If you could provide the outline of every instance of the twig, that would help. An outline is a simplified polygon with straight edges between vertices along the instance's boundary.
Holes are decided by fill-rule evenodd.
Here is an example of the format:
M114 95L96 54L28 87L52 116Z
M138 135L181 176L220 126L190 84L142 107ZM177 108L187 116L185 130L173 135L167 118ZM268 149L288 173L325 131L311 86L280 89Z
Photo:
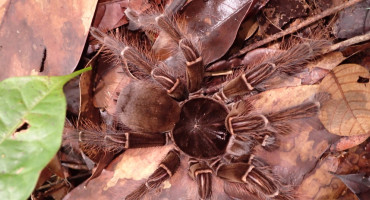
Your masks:
M341 48L346 47L359 43L364 42L370 40L370 32L367 33L363 35L356 36L352 38L346 40L338 43L336 44L334 44L323 50L323 54L331 52Z
M309 18L304 21L298 25L294 27L291 27L285 30L275 34L271 36L252 45L246 47L240 50L237 54L233 55L230 59L240 56L248 52L249 51L266 44L270 42L280 38L286 35L291 34L306 26L311 24L319 20L335 13L345 8L349 7L362 1L363 0L351 0L336 7L326 10L323 12L315 16Z

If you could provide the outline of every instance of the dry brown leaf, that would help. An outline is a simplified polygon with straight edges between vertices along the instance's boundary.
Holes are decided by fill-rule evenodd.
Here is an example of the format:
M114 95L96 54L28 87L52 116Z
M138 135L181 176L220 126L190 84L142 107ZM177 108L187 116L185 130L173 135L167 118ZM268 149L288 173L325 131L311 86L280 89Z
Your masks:
M306 12L307 4L305 1L299 0L287 0L283 1L275 0L270 0L263 12L263 17L259 17L260 25L260 32L270 35L280 31L283 27L289 23L294 19L307 16L307 10Z
M1 1L0 4L0 25L2 24L3 18L9 5L10 1L11 0L3 0L5 1Z
M158 147L138 149L130 149L115 159L99 177L90 181L86 188L82 184L69 193L63 200L69 200L76 199L83 200L94 199L97 197L102 200L109 200L122 199L140 185L158 166L160 162L169 150L173 148L173 145L168 145L163 147ZM142 200L155 199L198 199L197 184L190 177L188 174L188 165L187 160L183 156L181 165L173 177L163 183L160 189L150 192L150 195L146 195ZM215 176L212 180L213 184L212 195L218 199L228 199L223 190L223 181Z
M115 1L99 2L97 8L93 23L92 24L93 27L97 27L101 29L111 30L120 26L127 24L128 22L124 13L129 2L128 0L122 0L118 1Z
M319 91L330 95L330 99L325 102L321 108L320 117L319 115L321 121L329 132L343 136L350 136L370 133L370 84L363 81L358 81L362 78L368 82L368 78L370 77L369 72L361 66L356 64L345 64L337 67L321 82Z
M316 67L324 69L331 70L335 67L339 65L342 61L346 59L348 57L343 56L343 52L339 52L335 51L337 52L333 52L326 54L316 61L311 63L307 65L307 68L311 70Z
M267 162L273 166L275 172L284 178L287 183L295 185L299 185L305 177L306 174L315 169L317 161L330 146L335 141L339 138L338 136L328 133L325 129L319 122L320 121L316 118L293 120L289 123L293 129L292 133L280 137L281 144L279 150L272 152L259 152L262 158ZM302 86L274 89L264 92L256 96L257 100L253 104L260 112L276 112L302 103L313 98L319 89L319 85L306 85ZM319 182L317 187L321 187Z
M303 196L299 199L337 199L346 188L344 184L341 180L330 173L329 171L335 172L338 164L339 164L338 159L334 157L328 157L319 163L317 168L310 174L306 177L302 184L297 191Z
M355 36L358 35L364 34L370 30L370 27L369 12L366 8L370 7L370 1L363 1L355 5L340 12L339 13L338 19L335 24L334 27L333 34L338 38L350 38Z
M80 126L84 119L90 119L88 120L94 123L99 124L100 120L100 116L99 109L93 106L93 90L92 88L93 84L92 79L93 73L94 72L90 71L81 75L79 84L80 88L80 109L78 119L78 126Z
M316 85L307 85L303 86L291 87L285 88L281 88L267 91L258 95L259 100L254 103L254 106L262 112L274 112L294 106L300 104L306 100L312 98L317 92L320 86Z
M11 1L5 9L6 4L0 3L0 13L4 12L0 29L0 53L1 67L4 69L0 75L0 80L13 76L40 75L63 75L71 73L75 68L80 59L89 30L94 13L97 0L87 1L80 1L69 0L65 1Z
M261 8L268 2L267 0L259 1L253 0L243 1L215 0L213 1L193 1L184 8L184 18L186 21L186 25L190 33L199 39L199 42L202 49L203 62L206 64L210 63L220 58L226 53L233 43L237 34L239 28L243 20L246 17L256 13Z
M118 98L118 96L122 89L131 82L131 78L125 75L121 65L117 65L112 68L106 69L102 66L105 63L99 63L97 66L97 74L98 80L96 80L96 85L94 89L94 95L93 102L95 107L100 108L104 108L110 115L114 115L116 111L116 101Z
M334 144L332 148L334 150L339 151L343 151L351 148L361 144L362 143L367 140L370 136L370 134L365 134L367 135L358 135L346 137L341 137L341 139Z
M251 17L251 18L247 20L243 23L241 24L240 29L238 33L238 37L243 38L245 40L247 40L254 35L254 33L258 30L259 26L259 25L256 18L255 17Z
M314 84L316 83L326 76L329 72L331 70L337 66L346 59L348 58L344 56L342 52L331 52L324 55L317 60L307 64L306 68L310 71L299 74L302 80L302 84L307 85Z

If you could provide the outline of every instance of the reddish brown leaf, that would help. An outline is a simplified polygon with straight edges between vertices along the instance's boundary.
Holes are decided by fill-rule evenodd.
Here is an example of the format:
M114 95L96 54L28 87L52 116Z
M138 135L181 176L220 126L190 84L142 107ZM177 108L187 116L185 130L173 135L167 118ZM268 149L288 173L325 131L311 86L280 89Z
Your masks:
M236 1L224 0L217 0L213 1L193 1L186 6L183 13L189 33L194 34L194 36L200 39L199 43L202 49L202 54L205 65L220 58L228 51L235 39L239 27L244 19L248 16L255 13L268 2L268 0L260 1L253 0L245 1L240 0Z
M270 35L280 31L284 25L288 24L291 20L302 17L307 16L306 9L308 7L307 4L304 0L288 0L284 1L274 0L270 0L263 12L264 16L259 18L260 23L262 32Z
M368 134L364 135L352 136L347 137L343 137L332 147L337 151L341 151L349 149L362 143L368 138L370 137L370 134Z
M71 73L75 68L80 58L93 16L97 0L89 1L69 1L15 1L8 6L0 27L0 58L3 68L7 68L0 75L0 80L12 76L22 76L34 74L45 75L63 75Z
M117 65L112 68L106 67L113 63L99 62L97 65L97 80L95 84L94 93L94 99L93 97L94 106L98 108L102 108L106 110L109 115L114 115L116 111L116 103L118 96L121 91L132 79L124 73L121 65Z
M298 189L298 193L302 194L302 199L337 199L347 187L342 183L340 179L331 174L330 171L335 171L338 164L338 159L334 157L329 157L319 162L317 166L311 173L307 174L305 179Z
M84 123L84 120L87 119L91 122L95 124L100 124L100 113L98 108L94 107L93 100L93 87L94 85L92 81L93 81L93 71L89 71L81 75L80 80L80 108L78 126L79 126Z
M317 159L322 156L325 151L329 148L331 144L339 138L339 137L327 132L319 122L317 118L310 119L294 120L289 123L293 130L291 134L285 136L281 136L280 141L280 146L279 150L272 152L259 152L262 158L272 165L277 173L284 178L285 181L290 184L299 185L302 181L306 173L310 172L316 167ZM296 105L298 105L314 97L319 87L316 85L312 85L308 86L302 86L270 90L262 93L256 96L257 100L252 104L261 112L274 112Z
M370 17L368 13L369 12L366 8L370 8L370 1L363 1L339 13L339 17L334 27L334 34L339 38L350 38L354 36L363 34L367 33L370 29Z
M80 86L79 88L80 77L75 77L66 84L63 88L64 93L66 97L67 103L67 108L68 112L69 112L77 116L79 116L78 115L80 108Z
M340 175L336 175L337 177L341 179L352 192L356 194L359 199L360 200L365 200L369 198L370 196L370 178L368 177L363 173L361 174L356 174Z
M7 10L10 3L10 0L5 0L1 2L0 3L0 25L2 24L3 18Z
M124 12L129 4L129 0L123 0L119 1L115 1L99 2L96 12L92 27L96 27L102 29L111 30L118 27L128 23Z

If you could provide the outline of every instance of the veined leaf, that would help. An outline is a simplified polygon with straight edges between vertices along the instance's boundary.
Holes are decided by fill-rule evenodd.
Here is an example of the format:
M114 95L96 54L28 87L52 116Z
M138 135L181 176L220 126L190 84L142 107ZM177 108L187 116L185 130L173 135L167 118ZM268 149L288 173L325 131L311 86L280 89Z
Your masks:
M347 136L360 135L370 133L370 85L368 81L370 77L368 70L361 66L356 64L345 64L337 67L323 79L320 85L320 91L329 94L330 98L329 100L325 102L321 108L320 117L319 115L321 121L329 132L343 136Z
M48 163L60 147L66 112L66 100L63 91L63 85L72 78L80 74L85 71L91 70L91 66L69 75L53 77L43 76L15 77L4 80L0 83L0 178L0 198L12 200L27 199L34 188L40 172Z

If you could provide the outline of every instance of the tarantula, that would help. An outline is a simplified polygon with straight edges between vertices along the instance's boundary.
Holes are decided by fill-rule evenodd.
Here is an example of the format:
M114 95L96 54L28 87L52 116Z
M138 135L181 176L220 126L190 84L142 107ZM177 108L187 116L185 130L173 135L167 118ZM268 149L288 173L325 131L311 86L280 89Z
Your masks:
M249 67L235 75L222 86L218 91L211 95L204 95L201 91L205 75L205 68L200 51L189 37L183 33L171 17L167 13L157 16L155 20L158 29L169 35L171 39L177 43L179 51L174 56L183 56L186 60L186 66L183 74L175 72L163 62L153 61L136 49L113 37L95 28L91 28L91 34L105 46L112 54L117 55L128 67L126 69L135 80L130 83L121 91L117 103L117 115L120 122L129 128L127 131L98 134L92 131L80 130L79 141L86 146L98 146L106 150L114 148L126 149L133 148L143 148L173 143L175 148L168 152L152 175L139 187L127 196L126 200L140 199L147 193L157 188L174 174L180 165L180 153L189 157L189 174L198 186L199 199L210 199L212 195L212 179L214 175L222 179L239 193L244 192L261 199L293 199L292 187L282 184L280 179L263 160L253 155L254 146L259 145L269 151L275 150L279 146L278 135L290 133L291 129L287 121L295 119L315 116L320 108L317 100L308 100L304 103L278 112L270 113L261 113L254 109L251 103L253 98L244 96L266 89L266 83L274 77L282 75L292 75L300 72L304 69L304 64L318 55L323 46L322 41L312 41L296 45L286 51L276 53L257 64ZM141 72L141 76L133 75L129 68Z

